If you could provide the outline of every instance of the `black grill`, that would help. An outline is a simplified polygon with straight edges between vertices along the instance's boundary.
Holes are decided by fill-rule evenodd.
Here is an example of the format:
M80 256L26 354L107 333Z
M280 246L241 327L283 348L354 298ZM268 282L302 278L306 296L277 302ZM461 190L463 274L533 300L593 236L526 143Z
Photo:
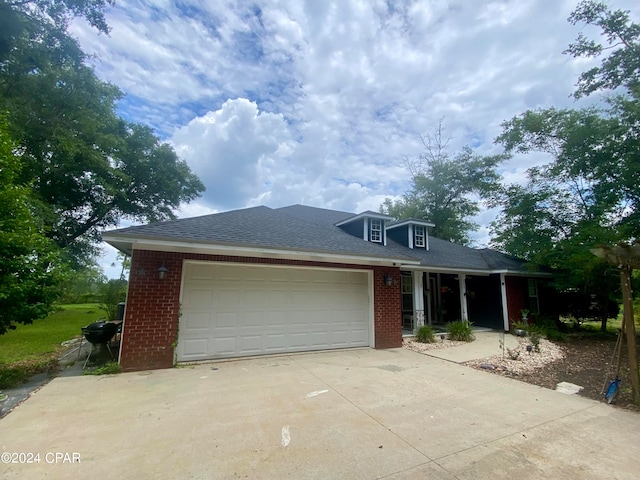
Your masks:
M86 339L86 340L95 345L100 344L105 344L109 342L117 332L118 326L116 323L101 321L99 321L82 328L82 333Z

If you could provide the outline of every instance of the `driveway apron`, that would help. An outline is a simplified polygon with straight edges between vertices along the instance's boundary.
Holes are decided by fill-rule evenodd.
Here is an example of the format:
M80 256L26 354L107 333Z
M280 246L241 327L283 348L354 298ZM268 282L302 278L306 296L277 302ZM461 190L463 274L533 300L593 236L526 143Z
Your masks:
M231 478L326 478L537 479L543 478L568 479L637 478L640 470L640 415L574 395L567 395L403 349L382 350L356 349L219 362L180 368L105 376L58 377L0 421L1 477L7 479L52 478L190 479Z

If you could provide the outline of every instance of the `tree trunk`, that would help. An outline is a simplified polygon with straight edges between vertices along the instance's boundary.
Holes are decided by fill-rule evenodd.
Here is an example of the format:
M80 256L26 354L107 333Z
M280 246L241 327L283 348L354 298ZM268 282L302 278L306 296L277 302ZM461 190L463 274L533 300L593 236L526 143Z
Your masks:
M625 333L627 344L627 348L632 390L632 397L635 404L640 404L640 392L638 372L638 363L636 349L636 339L635 324L633 310L633 300L631 286L631 274L632 268L628 266L621 266L620 270L622 290L623 297Z

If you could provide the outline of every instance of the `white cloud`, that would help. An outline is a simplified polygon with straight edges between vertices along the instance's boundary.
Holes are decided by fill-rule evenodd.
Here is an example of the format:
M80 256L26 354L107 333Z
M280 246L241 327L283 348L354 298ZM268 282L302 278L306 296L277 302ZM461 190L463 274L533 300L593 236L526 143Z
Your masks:
M254 2L185 0L178 3L165 0L122 0L108 13L112 36L98 35L80 21L73 28L86 52L97 54L96 69L101 78L119 85L128 94L119 109L126 118L149 124L172 143L208 187L203 198L179 214L238 208L262 202L273 207L295 202L348 210L377 209L384 197L401 195L408 186L408 173L402 167L403 158L422 151L418 135L433 131L441 117L453 151L469 143L482 154L501 151L493 142L504 121L530 108L577 106L570 96L579 73L591 64L562 54L580 31L597 34L596 30L571 25L566 20L576 2L572 0L492 0L487 2L455 0L371 1L344 0L326 1L261 0ZM526 167L541 160L520 155L504 166L504 178L520 181ZM614 0L610 5L634 10L634 0Z

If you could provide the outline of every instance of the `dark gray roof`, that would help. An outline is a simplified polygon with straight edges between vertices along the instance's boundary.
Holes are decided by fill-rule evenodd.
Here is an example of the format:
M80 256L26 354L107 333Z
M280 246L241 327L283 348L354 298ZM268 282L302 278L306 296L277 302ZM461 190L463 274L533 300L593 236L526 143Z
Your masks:
M525 272L525 262L489 249L476 249L463 246L429 236L429 250L411 249L389 239L386 246L365 241L347 233L334 225L354 216L354 213L297 205L275 209L262 206L196 217L129 227L104 233L113 244L130 239L170 240L197 243L246 247L267 248L391 259L401 262L419 261L421 266L448 269L492 271L502 270Z
M323 226L330 226L354 216L353 213L306 206L298 204L276 209L278 211L299 219L307 221Z
M295 216L263 206L250 208L196 217L129 227L105 233L110 237L175 240L199 243L295 250L383 258L396 258L400 260L413 260L406 252L393 254L382 245L367 242L355 237L332 225L324 225L301 219Z

